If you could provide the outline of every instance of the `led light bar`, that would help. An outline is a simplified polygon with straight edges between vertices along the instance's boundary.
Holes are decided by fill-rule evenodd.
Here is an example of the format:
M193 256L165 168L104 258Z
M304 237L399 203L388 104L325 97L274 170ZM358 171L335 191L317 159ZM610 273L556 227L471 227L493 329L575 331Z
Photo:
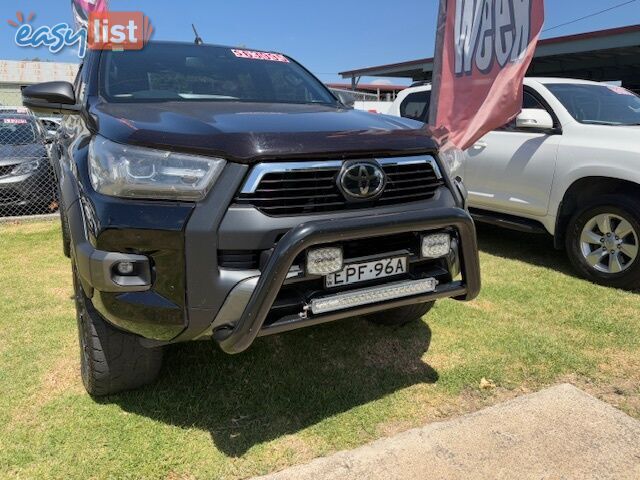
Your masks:
M437 288L437 279L431 278L418 280L406 281L392 283L381 286L357 290L316 299L312 299L310 307L313 314L321 314L360 306L375 303L432 292Z
M451 238L449 234L441 233L439 234L425 235L422 239L422 247L421 249L422 257L427 258L438 258L443 257L449 254L451 247Z

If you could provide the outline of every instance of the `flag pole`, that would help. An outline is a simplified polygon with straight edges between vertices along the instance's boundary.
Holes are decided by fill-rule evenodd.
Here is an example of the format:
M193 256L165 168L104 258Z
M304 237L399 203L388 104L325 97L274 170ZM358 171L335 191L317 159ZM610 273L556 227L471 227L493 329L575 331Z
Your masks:
M437 120L438 102L441 82L444 48L444 39L446 32L447 4L447 0L440 0L437 21L436 36L433 67L432 78L431 101L430 106L428 126L433 128L437 127Z

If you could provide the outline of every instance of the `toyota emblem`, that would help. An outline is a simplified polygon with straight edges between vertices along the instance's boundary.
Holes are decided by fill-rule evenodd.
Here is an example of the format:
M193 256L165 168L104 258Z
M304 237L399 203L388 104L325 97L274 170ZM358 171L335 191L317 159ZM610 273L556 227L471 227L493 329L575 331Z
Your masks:
M381 193L385 186L386 180L386 176L384 172L376 163L366 162L351 162L344 165L338 179L340 188L347 198L353 200L369 200L375 198Z

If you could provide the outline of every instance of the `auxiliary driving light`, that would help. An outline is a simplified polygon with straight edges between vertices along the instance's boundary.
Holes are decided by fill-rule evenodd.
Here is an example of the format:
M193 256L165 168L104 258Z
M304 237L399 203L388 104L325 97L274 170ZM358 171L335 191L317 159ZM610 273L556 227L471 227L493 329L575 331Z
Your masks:
M126 261L122 261L118 263L117 262L116 269L118 273L119 274L124 276L131 275L134 271L134 265L132 262Z
M306 270L307 273L313 275L328 275L332 273L339 272L343 267L343 253L341 247L328 247L310 250L307 252Z
M437 280L433 278L419 280L398 282L376 287L358 290L311 300L311 310L313 314L321 314L380 302L433 292L437 286Z
M451 247L451 239L449 234L443 233L427 235L422 237L422 245L421 249L422 257L427 258L438 258L443 257L449 254Z

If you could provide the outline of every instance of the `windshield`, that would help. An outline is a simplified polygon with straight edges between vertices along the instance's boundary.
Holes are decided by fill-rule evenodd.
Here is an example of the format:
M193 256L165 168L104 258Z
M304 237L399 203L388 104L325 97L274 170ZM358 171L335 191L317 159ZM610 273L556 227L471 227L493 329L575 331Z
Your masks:
M4 118L0 120L0 145L25 145L37 143L36 139L37 137L33 122L23 119Z
M151 43L140 51L106 52L102 55L101 72L101 83L102 95L110 102L206 101L234 101L280 103L316 103L335 104L336 100L323 85L298 64L283 55L230 48L199 45Z
M576 120L586 124L623 125L640 125L640 97L622 87L609 85L583 84L547 84L546 86L558 99Z

